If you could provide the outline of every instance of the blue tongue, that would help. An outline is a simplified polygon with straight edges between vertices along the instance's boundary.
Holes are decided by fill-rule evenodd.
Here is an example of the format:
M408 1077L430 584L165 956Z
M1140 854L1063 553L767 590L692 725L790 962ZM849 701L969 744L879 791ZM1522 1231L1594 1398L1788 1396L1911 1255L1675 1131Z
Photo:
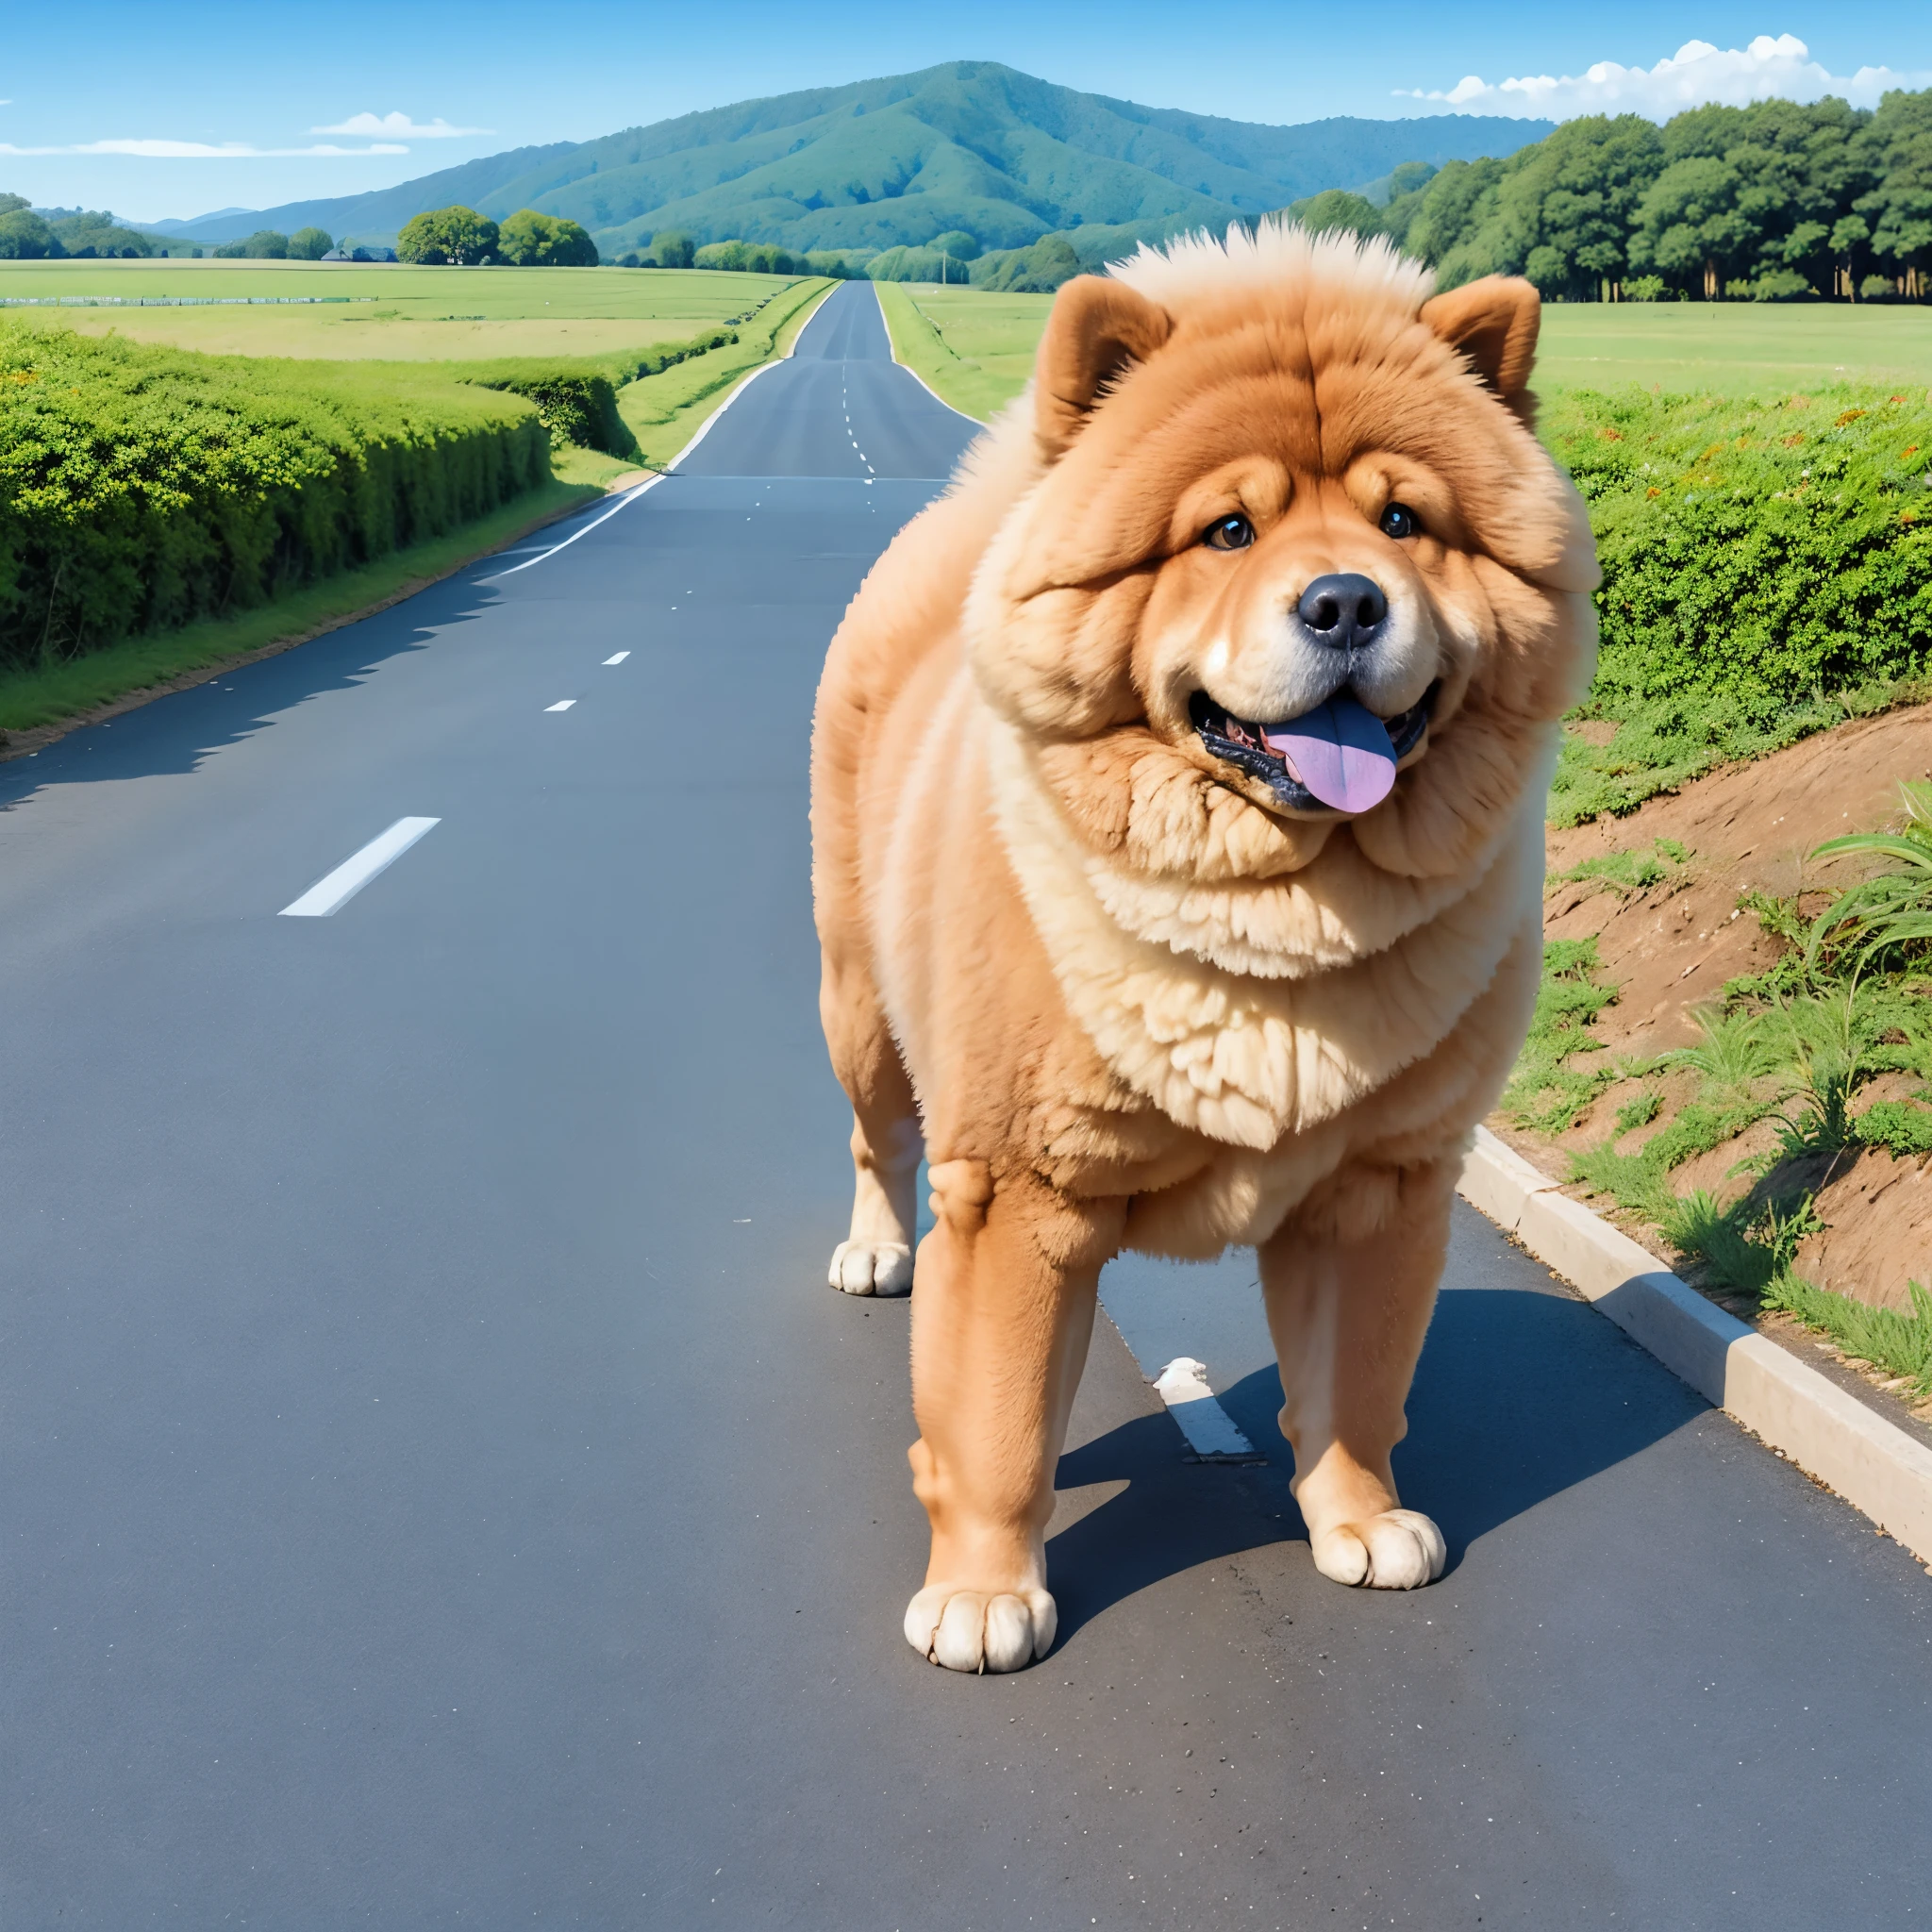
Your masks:
M1285 756L1301 783L1321 802L1345 813L1357 814L1373 808L1388 795L1397 776L1394 749L1383 722L1347 692L1341 692L1305 714L1281 724L1262 727L1261 736L1270 748Z

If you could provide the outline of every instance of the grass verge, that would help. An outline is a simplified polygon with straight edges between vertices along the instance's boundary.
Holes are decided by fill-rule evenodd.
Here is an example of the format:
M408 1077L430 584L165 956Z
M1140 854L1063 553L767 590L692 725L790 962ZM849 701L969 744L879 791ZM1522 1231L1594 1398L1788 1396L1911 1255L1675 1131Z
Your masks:
M975 420L985 422L1020 392L1030 372L1034 347L1052 298L986 295L949 290L926 302L915 295L911 285L896 282L875 283L896 358L919 376L946 403Z
M268 605L227 618L203 621L165 634L141 637L54 665L0 674L0 755L28 750L79 723L135 693L151 695L201 679L243 658L273 654L386 608L601 494L601 487L558 479L545 484L458 529L388 556L361 569L339 574ZM32 734L29 743L4 741L19 733Z
M839 284L827 278L811 278L774 297L739 330L739 341L625 385L617 393L618 413L636 440L642 467L663 471L683 450L741 378L764 363L785 354L820 303Z

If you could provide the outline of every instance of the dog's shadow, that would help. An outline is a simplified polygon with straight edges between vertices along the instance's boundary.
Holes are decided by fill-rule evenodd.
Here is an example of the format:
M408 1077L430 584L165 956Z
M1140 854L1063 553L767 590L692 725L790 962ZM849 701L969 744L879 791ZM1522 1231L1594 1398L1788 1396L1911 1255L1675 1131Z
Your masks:
M1393 1457L1403 1503L1430 1514L1444 1531L1452 1571L1478 1538L1548 1499L1638 1454L1704 1411L1708 1405L1588 1306L1557 1293L1469 1288L1441 1294L1408 1405L1409 1434ZM1058 1490L1125 1481L1126 1488L1050 1538L1046 1554L1063 1638L1153 1584L1219 1558L1307 1534L1288 1486L1293 1459L1277 1429L1280 1382L1272 1363L1226 1390L1221 1402L1267 1461L1260 1466L1210 1466L1187 1461L1178 1428L1165 1413L1145 1414L1064 1454L1057 1469Z

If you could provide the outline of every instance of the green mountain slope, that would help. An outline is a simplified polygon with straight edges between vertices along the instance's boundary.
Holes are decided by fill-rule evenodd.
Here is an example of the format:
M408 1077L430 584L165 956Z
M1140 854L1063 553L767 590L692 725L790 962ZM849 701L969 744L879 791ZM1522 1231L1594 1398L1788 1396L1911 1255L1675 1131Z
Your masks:
M525 205L583 223L608 255L637 246L660 228L684 228L701 242L728 238L866 254L965 229L986 249L1024 245L1050 232L1100 228L1165 233L1258 214L1325 188L1365 185L1406 159L1434 162L1509 152L1549 131L1550 123L1447 116L1387 122L1340 119L1277 128L1144 107L1065 89L992 62L952 62L918 73L732 105L559 149L524 150L528 164L483 181L465 198L447 191L458 169L375 194L186 225L196 240L203 225L232 229L308 223L358 236L459 197L498 219ZM469 165L482 171L514 156Z

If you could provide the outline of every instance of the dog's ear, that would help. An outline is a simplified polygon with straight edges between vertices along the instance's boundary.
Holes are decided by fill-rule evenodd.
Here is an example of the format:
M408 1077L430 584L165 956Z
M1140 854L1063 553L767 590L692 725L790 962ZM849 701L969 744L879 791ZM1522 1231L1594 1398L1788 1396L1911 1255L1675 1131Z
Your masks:
M1166 341L1173 324L1163 309L1122 282L1084 275L1068 281L1058 291L1038 351L1035 382L1035 434L1042 454L1050 462L1065 452L1084 425L1105 386L1134 362L1144 360Z
M1534 364L1540 324L1540 296L1534 285L1523 278L1491 275L1433 297L1420 309L1421 319L1434 333L1467 357L1480 377L1506 404L1516 407L1524 394Z

